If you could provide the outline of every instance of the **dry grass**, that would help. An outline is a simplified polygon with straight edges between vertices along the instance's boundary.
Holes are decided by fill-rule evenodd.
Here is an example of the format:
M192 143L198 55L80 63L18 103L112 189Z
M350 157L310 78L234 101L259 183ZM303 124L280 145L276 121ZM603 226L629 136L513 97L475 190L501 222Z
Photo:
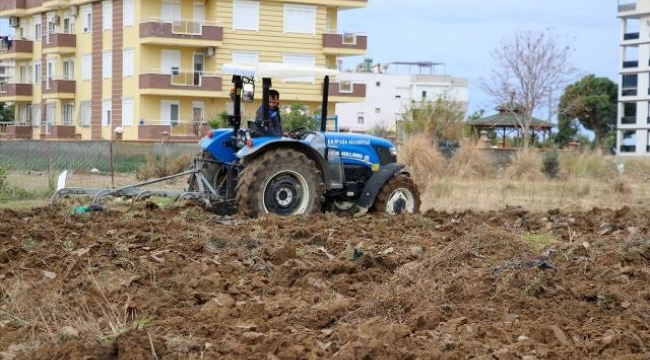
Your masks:
M494 175L495 171L495 168L489 155L484 151L478 148L475 143L468 141L464 141L459 149L450 160L448 166L448 175L453 177L465 179L479 179L488 177Z
M546 178L542 171L542 159L539 153L532 151L528 151L526 152L518 152L512 157L510 165L505 169L504 176L507 179L513 180L536 181L540 181Z
M193 157L188 154L185 154L174 158L170 158L164 155L161 159L157 159L150 155L146 157L147 163L138 169L136 175L136 179L141 180L164 177L185 171L192 167Z
M398 153L398 161L402 163L406 164L413 178L420 188L425 190L433 178L442 176L446 172L447 162L443 155L438 151L434 141L429 136L422 134L411 136L400 149Z

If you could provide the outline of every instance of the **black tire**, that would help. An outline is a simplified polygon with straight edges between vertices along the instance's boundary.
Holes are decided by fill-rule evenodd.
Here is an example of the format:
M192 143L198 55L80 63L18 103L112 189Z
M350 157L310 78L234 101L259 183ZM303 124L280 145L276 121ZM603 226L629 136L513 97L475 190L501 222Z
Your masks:
M283 217L307 215L320 210L323 199L324 186L321 174L313 162L300 152L290 149L274 149L249 162L241 173L237 189L237 202L239 211L245 215L253 217L273 213Z
M225 182L227 174L222 165L211 162L204 162L201 169L201 173L214 189L217 190L221 187L225 186ZM234 202L225 203L223 202L212 202L207 209L217 215L232 215L238 212ZM212 154L207 151L203 151L201 155L203 160L216 161ZM194 182L192 189L194 191L199 191L199 187L197 182Z
M353 215L358 211L358 207L354 201L342 201L328 200L325 204L325 211L332 212L338 215Z
M419 191L412 179L402 174L397 174L387 181L382 187L376 198L371 210L377 212L382 212L390 215L394 215L406 213L419 213L421 202Z

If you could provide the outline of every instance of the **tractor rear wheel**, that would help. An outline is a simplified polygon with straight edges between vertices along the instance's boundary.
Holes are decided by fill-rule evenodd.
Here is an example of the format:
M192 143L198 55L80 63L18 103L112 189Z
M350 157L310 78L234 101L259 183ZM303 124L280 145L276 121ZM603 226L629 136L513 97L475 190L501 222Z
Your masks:
M372 210L378 212L383 212L390 215L394 215L406 213L418 213L421 203L419 191L412 179L402 174L397 174L387 181L383 186L378 194L374 204L373 203Z
M247 216L257 216L273 213L283 217L307 215L320 210L323 199L324 186L321 174L313 162L300 152L290 149L277 149L269 151L247 164L241 174L237 189L237 203L240 211Z

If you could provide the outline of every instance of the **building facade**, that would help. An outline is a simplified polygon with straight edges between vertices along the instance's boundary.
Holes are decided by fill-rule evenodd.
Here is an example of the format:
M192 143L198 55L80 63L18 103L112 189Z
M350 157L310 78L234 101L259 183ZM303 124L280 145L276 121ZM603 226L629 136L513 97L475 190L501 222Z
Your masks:
M115 138L117 128L124 140L158 140L165 134L176 140L198 138L206 129L206 121L230 109L231 78L220 73L221 66L226 63L277 62L335 68L339 57L365 54L368 37L360 34L338 32L337 19L339 11L367 7L367 0L307 0L293 1L271 0L209 0L197 2L190 0L1 0L0 17L8 20L15 33L1 39L0 60L12 64L13 76L5 77L0 90L0 100L16 104L16 125L7 128L9 138L106 140ZM320 106L321 84L313 79L297 79L293 81L275 81L273 86L280 91L283 104L299 101L314 109ZM330 84L330 103L362 100L365 95L360 88L353 92L339 91L341 84L335 81ZM252 116L260 104L259 99L243 108L245 116Z
M617 153L623 155L634 155L641 156L650 154L650 15L650 0L625 0L626 4L618 4L618 16L621 21L620 65L619 94L617 125Z
M402 119L406 111L413 105L436 101L440 96L445 95L461 103L463 109L467 109L469 93L468 88L468 79L434 74L434 67L442 64L430 62L395 62L395 63L360 66L353 72L344 72L339 77L340 82L351 87L361 85L365 87L366 96L363 101L355 103L340 103L336 105L336 113L338 120L338 126L341 131L362 132L367 132L376 127L381 129L396 130L396 123Z

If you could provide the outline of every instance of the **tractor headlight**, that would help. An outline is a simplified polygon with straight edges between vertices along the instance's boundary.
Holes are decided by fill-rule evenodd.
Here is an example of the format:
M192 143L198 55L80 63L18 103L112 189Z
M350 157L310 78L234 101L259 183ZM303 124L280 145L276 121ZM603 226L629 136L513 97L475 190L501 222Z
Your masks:
M390 153L391 155L396 157L397 155L397 151L395 147L391 147L390 149L389 147Z

